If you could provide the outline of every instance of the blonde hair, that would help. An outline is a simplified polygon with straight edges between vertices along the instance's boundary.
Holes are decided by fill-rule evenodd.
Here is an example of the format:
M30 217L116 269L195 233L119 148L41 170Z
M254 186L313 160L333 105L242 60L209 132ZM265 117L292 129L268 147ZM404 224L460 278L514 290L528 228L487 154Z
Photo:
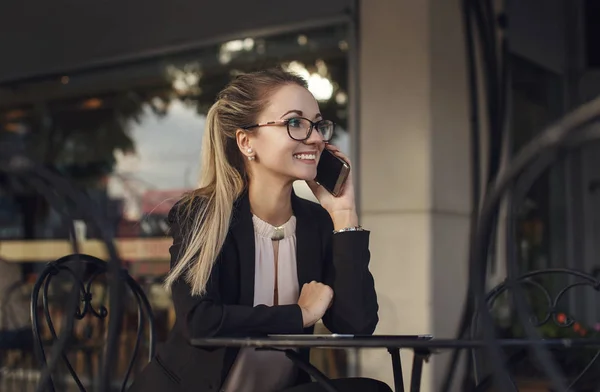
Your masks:
M259 115L268 105L270 96L279 88L290 83L307 87L306 81L301 77L278 68L238 76L218 94L217 99L208 112L201 150L201 164L199 185L197 189L185 195L181 202L181 214L176 219L188 220L187 230L183 233L184 237L183 251L178 261L171 269L165 280L165 286L169 291L175 281L182 277L190 284L193 295L204 295L212 269L225 241L230 225L234 201L244 192L248 184L248 178L244 157L237 146L236 131L242 127L255 124ZM201 203L196 202L198 198L202 199Z

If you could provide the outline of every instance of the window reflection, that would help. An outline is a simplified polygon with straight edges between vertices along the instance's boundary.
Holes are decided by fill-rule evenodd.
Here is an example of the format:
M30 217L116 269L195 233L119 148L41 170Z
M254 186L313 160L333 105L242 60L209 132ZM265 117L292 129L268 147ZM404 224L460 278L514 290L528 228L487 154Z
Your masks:
M163 235L166 231L164 217L174 202L178 200L182 193L195 187L198 178L200 146L206 116L199 113L195 105L179 100L172 100L164 115L157 116L148 103L145 107L139 121L128 124L132 138L136 141L135 151L115 153L116 165L108 180L107 189L110 199L122 201L122 218L118 236L142 236Z
M48 167L72 178L75 184L95 200L110 221L112 233L119 238L164 236L166 228L164 217L172 205L184 191L194 188L198 180L199 158L205 115L217 94L234 75L277 65L301 74L308 80L310 89L319 101L323 115L338 124L334 141L344 152L349 152L349 138L347 133L348 73L346 27L342 25L264 38L246 38L227 42L192 52L90 72L62 76L57 79L0 88L0 136L10 135L25 145L28 153ZM67 226L40 196L25 190L9 192L3 187L0 196L0 240L17 239L68 239ZM312 196L307 188L298 183L297 192L306 197ZM98 233L89 226L85 232L88 239L98 238Z

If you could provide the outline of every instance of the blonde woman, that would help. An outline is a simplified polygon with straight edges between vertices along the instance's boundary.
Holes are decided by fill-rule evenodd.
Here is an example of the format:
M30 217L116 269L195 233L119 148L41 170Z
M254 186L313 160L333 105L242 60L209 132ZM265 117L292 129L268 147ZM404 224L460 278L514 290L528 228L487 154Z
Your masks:
M320 319L331 332L351 334L372 334L378 322L378 305L372 276L369 271L369 233L359 226L352 179L347 181L340 197L334 197L314 182L319 156L326 147L343 159L348 160L338 149L326 143L333 135L334 123L322 117L316 100L308 90L304 78L276 69L238 76L222 91L208 113L201 154L201 174L199 186L175 205L168 216L174 243L171 248L171 268L165 283L171 291L176 313L176 322L166 343L159 348L154 359L137 378L132 391L178 391L273 392L291 388L295 391L319 391L321 387L311 382L307 374L299 370L280 352L230 348L204 349L190 346L190 339L204 337L232 337L274 334L310 334ZM337 382L341 390L390 391L386 385L370 379L346 379ZM321 205L296 197L292 186L295 180L306 180Z

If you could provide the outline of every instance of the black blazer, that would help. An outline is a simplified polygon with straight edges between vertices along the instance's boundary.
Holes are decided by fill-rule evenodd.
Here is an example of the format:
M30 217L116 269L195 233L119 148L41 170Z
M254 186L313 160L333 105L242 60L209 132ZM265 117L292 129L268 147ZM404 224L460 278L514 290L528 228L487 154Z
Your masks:
M167 341L158 347L155 357L137 377L130 391L151 391L213 392L219 390L233 364L239 349L233 348L206 349L193 347L189 343L190 338L229 336L257 336L269 334L311 334L314 328L304 329L299 305L253 306L254 294L255 252L254 231L248 198L245 193L234 204L231 227L223 248L212 271L205 296L192 296L190 287L182 278L172 286L172 295L176 316L176 321ZM361 231L333 234L333 226L330 216L320 205L300 198L292 194L292 207L296 217L297 263L299 286L314 280L330 285L334 292L333 304L323 317L324 325L333 333L360 334L372 334L378 322L378 307L373 278L368 269L370 254L368 247L369 231ZM178 203L169 214L173 244L170 249L172 266L178 259L184 235L190 224L178 218L180 207ZM300 371L297 384L310 381L306 373ZM300 350L300 354L308 358L308 350Z

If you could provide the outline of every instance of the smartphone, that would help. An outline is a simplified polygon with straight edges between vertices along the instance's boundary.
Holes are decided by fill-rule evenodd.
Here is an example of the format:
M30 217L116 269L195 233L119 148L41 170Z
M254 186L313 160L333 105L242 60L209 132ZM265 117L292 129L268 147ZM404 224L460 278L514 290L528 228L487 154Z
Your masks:
M336 197L340 195L343 186L350 172L350 166L343 160L335 155L329 149L324 149L321 154L317 168L317 174L315 181L326 189L330 193Z

